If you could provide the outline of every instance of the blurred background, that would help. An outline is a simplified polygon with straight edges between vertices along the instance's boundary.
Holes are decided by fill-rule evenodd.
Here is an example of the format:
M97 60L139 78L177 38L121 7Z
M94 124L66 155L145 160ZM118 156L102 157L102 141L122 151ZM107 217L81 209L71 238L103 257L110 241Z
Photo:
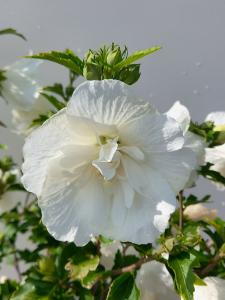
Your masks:
M137 93L150 101L161 111L166 111L178 99L189 108L194 121L203 121L209 112L221 110L225 110L225 41L224 37L225 17L225 0L143 0L139 1L129 0L116 0L112 1L102 0L19 0L0 0L0 29L12 26L27 37L27 42L14 36L2 36L0 40L0 69L32 51L36 53L42 51L71 49L81 56L90 48L96 49L105 44L116 43L127 46L130 52L156 45L164 46L162 50L142 60L142 76L135 86ZM67 71L62 67L46 61L41 67L39 77L43 85L67 81ZM200 178L198 187L190 191L200 196L212 193L214 204L209 205L217 207L220 215L224 217L225 213L225 201L224 192L217 191L216 187ZM5 129L0 128L0 142L9 145L9 151L17 161L21 162L21 151L23 143L23 139ZM0 99L0 119L10 125L10 114L2 99ZM12 275L11 269L7 268L0 271L0 275L5 274Z

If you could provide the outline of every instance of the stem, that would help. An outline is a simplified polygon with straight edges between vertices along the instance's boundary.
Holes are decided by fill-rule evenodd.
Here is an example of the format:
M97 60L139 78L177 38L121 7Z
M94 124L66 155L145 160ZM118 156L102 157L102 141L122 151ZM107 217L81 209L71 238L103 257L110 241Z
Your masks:
M198 272L199 275L204 277L210 273L217 265L223 258L224 260L225 255L220 253L220 252L216 254L206 267L205 267Z
M136 269L140 268L142 265L143 264L148 262L154 259L151 257L145 257L143 258L142 258L138 261L135 263L125 267L119 269L113 270L112 271L110 274L110 276L115 276L120 275L127 272L131 272L135 270Z
M16 252L14 254L14 263L15 269L17 273L18 277L18 278L21 282L22 277L20 268L19 263L19 262Z
M179 227L182 232L183 226L183 191L180 191L178 195L179 207Z

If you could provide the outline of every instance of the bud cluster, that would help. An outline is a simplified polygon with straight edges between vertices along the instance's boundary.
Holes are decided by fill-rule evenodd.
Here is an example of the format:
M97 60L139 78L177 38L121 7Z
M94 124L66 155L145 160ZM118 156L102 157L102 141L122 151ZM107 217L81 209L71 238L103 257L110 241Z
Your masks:
M83 76L88 80L116 79L124 82L130 85L134 83L139 79L140 75L140 64L131 64L124 66L120 67L120 63L127 59L128 55L128 51L126 47L122 50L121 47L113 43L108 47L105 46L97 51L91 50L88 51L85 56L84 61Z

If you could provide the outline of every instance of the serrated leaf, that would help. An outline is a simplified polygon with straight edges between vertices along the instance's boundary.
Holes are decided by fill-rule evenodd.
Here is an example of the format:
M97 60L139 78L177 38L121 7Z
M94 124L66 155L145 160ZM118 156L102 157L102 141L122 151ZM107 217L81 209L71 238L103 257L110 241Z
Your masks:
M160 46L156 46L144 50L140 50L135 52L126 58L126 59L119 63L115 65L114 69L117 70L129 65L140 59L157 51L161 49L161 47Z
M193 267L195 264L196 258L197 257L192 254L182 253L182 254L172 257L169 258L168 263L169 268L171 268L174 273L176 286L179 294L182 298L184 300L194 300L193 296L194 290L195 275L193 271Z
M109 290L106 300L119 300L117 299L124 300L139 300L140 298L140 293L137 287L136 288L134 276L132 273L124 273L115 279L112 283Z
M26 41L27 40L24 35L16 31L15 29L11 28L5 28L7 29L0 30L0 35L11 34L11 35L15 35L21 38Z
M70 50L66 50L65 52L55 51L41 53L29 56L27 56L27 58L31 58L38 59L46 60L54 62L64 66L76 73L80 75L84 74L83 73L83 61Z

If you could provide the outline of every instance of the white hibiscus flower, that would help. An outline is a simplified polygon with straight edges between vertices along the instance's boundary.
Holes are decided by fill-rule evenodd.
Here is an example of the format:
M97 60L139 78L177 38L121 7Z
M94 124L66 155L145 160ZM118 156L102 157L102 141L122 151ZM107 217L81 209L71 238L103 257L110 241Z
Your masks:
M176 195L185 185L192 171L196 166L196 153L190 148L184 146L183 132L176 120L153 109L150 104L132 95L132 88L117 80L87 81L76 89L67 107L52 117L30 135L26 140L24 148L23 181L25 188L29 191L37 195L39 205L42 211L42 219L48 230L57 240L74 242L78 245L84 245L94 236L101 234L112 239L137 243L146 243L153 242L160 232L164 231L170 215L175 210Z
M206 143L204 141L201 137L189 131L188 130L190 125L191 119L190 114L187 108L178 101L176 101L172 107L166 113L169 117L174 118L180 125L184 135L184 147L187 148L191 149L195 152L197 160L196 161L196 165L195 170L192 171L190 175L189 179L186 184L185 188L191 187L194 185L197 179L197 174L196 170L202 165L204 164L205 152Z
M218 172L223 176L225 177L225 142L224 144L211 148L207 148L206 151L206 155L205 160L206 164L208 162L213 164L214 165L210 168L213 170ZM216 126L215 129L217 131L221 131L221 130L225 131L225 112L215 112L211 113L207 116L206 121L213 121ZM219 183L215 183L219 190L225 190L225 186L224 185Z
M141 296L141 300L179 300L180 298L175 291L172 280L171 276L166 268L163 264L156 261L154 261L143 264L137 274L136 281L137 286L140 290Z
M33 120L39 117L39 115L47 112L53 108L40 94L40 86L36 79L37 75L37 70L38 66L43 62L39 60L33 60L23 59L5 68L5 75L7 79L2 82L2 95L9 105L11 109L12 117L12 121L16 132L20 134L27 134L31 131L30 126Z

